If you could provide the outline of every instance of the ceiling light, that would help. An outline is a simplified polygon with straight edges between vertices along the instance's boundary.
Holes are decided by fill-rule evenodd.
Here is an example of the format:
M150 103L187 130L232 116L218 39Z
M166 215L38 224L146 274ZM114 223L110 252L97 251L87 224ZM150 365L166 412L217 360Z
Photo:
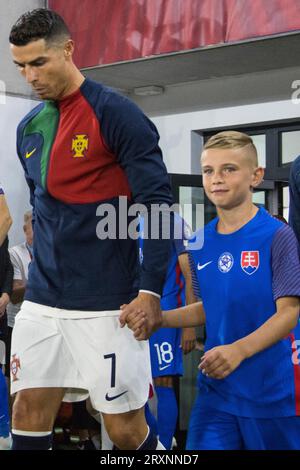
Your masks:
M142 96L150 96L159 95L164 93L164 88L160 86L151 85L153 86L138 87L134 88L133 92L134 92L135 95Z

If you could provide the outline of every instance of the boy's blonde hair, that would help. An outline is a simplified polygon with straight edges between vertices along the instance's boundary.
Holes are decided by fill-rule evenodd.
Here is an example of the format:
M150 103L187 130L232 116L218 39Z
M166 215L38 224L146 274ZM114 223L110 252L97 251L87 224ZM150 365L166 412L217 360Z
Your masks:
M210 137L208 141L204 145L203 151L210 149L230 149L245 148L248 152L248 154L252 161L255 166L258 166L258 160L257 151L252 139L249 135L241 132L230 130L232 131L226 131L220 132Z

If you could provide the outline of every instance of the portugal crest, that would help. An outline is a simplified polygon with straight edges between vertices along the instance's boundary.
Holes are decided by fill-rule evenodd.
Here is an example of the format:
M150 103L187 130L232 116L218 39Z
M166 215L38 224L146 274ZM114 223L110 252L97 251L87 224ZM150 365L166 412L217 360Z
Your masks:
M85 134L81 134L79 135L75 135L72 140L72 150L74 153L73 157L75 158L80 157L85 157L85 153L88 149L89 139L88 141L88 136Z
M251 275L256 272L259 267L259 251L242 251L241 254L241 267L246 274Z
M17 375L18 372L21 367L20 366L20 361L18 357L14 354L11 359L10 366L12 381L14 382L18 380Z

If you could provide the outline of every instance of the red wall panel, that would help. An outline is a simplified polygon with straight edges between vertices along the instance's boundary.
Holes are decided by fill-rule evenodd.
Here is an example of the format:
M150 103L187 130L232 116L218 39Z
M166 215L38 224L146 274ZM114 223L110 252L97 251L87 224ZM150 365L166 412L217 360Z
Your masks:
M291 31L300 29L300 0L49 0L49 7L63 16L71 31L76 44L75 61L79 67L84 67L121 61L201 47L208 45L241 40Z

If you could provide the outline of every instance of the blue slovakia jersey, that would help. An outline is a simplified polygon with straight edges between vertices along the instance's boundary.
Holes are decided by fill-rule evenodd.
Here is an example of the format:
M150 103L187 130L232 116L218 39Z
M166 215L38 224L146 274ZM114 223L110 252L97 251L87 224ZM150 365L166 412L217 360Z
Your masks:
M204 242L202 248L193 250L193 243L190 243L190 255L194 275L198 284L206 315L206 326L207 336L205 351L220 345L230 344L256 330L276 312L276 300L281 297L292 296L300 296L300 267L297 241L291 228L269 215L264 209L260 208L254 218L233 234L219 234L216 228L219 219L215 219L204 228ZM263 418L300 415L300 368L297 349L300 336L299 324L287 337L274 345L244 361L236 370L223 380L209 378L200 373L198 382L201 393L211 393L212 403L215 408L240 416ZM195 237L203 239L203 231L198 231Z
M181 344L182 329L176 328L161 328L153 333L149 339L151 360L152 377L179 375L183 375L183 362ZM167 275L163 290L163 294L161 300L161 310L169 310L181 307L185 304L185 285L184 278L179 265L178 256L186 251L181 239L172 242L171 254L169 260Z
M161 328L152 334L149 340L151 360L152 376L156 377L168 375L182 375L183 369L182 349L180 347L182 330L173 328ZM184 277L181 271L178 258L181 254L186 253L186 248L184 244L185 235L183 221L179 215L174 214L174 223L178 229L178 234L182 234L181 238L173 239L172 244L171 252L169 256L167 273L163 289L161 300L161 310L169 310L181 307L185 304L185 284ZM143 263L143 244L144 222L142 216L140 219L140 230L141 236L139 240L140 262Z
M181 306L185 305L185 283L183 275L181 271L179 263L178 258L181 254L185 253L186 249L182 241L183 240L174 240L172 244L171 254L169 258L166 280L163 288L163 292L161 300L161 306L162 310L169 310L181 307Z

